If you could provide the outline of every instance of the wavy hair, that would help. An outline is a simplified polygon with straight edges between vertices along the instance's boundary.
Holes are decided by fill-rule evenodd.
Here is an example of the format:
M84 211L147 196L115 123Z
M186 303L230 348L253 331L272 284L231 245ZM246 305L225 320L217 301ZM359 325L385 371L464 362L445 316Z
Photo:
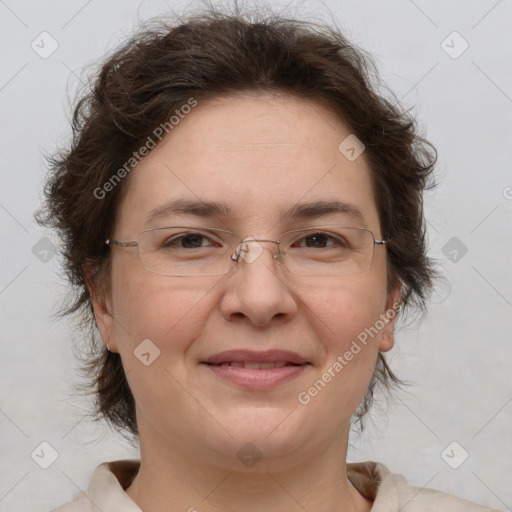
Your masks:
M155 130L192 97L197 100L249 91L276 92L320 100L347 125L364 144L383 235L390 240L387 250L389 286L401 288L400 314L424 312L436 272L426 253L423 191L432 186L436 151L418 132L415 118L389 95L384 96L375 66L366 53L350 43L337 27L286 18L275 14L222 13L211 9L178 19L153 22L138 31L104 60L91 78L92 87L77 100L72 119L72 143L49 157L49 172L44 192L45 200L36 217L40 224L56 229L59 233L65 273L71 285L71 295L61 314L75 313L93 340L95 323L86 269L95 288L108 288L110 256L104 241L113 232L117 208L126 179L98 200L94 191L110 180ZM121 432L138 436L134 399L127 382L119 354L101 351L92 343L93 350L84 365L95 397L96 416L105 418ZM372 402L376 384L389 388L401 382L390 369L383 355L379 353L374 375L368 390L355 415L362 428L362 419Z

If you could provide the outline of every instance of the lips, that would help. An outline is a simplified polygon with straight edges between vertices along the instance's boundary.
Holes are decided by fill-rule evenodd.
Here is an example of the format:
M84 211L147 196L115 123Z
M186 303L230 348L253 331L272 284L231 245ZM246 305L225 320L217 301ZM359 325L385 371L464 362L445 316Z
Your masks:
M230 362L224 362L217 366L228 366L248 369L253 370L269 370L282 367L291 365L292 364L285 361L273 362L259 362L237 361Z
M232 350L213 355L201 363L205 368L222 381L238 388L254 391L270 390L300 377L312 365L305 358L294 352L279 350L258 351L238 350Z
M204 361L205 364L221 366L229 366L257 370L269 370L286 366L310 364L305 358L294 352L281 350L256 351L240 350L232 350L215 354Z

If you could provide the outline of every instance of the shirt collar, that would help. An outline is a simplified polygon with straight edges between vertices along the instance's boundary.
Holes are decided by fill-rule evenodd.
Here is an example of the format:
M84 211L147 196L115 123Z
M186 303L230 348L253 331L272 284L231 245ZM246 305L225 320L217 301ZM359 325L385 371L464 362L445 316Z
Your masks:
M94 505L102 512L143 512L128 495L125 490L132 482L140 467L140 460L121 460L100 464L92 475L87 495ZM372 501L376 500L377 492L382 479L390 473L384 465L373 462L366 462L362 463L347 463L347 477L360 494Z

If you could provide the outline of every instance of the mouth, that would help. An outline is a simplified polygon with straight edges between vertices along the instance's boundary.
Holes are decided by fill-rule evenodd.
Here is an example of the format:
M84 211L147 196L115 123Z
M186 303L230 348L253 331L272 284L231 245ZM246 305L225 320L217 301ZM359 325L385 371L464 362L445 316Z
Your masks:
M286 366L300 366L286 361L268 362L257 362L241 361L231 361L229 362L225 362L218 364L214 364L214 366L228 366L253 370L271 370L276 368L280 368ZM211 363L205 363L208 364L213 364Z
M285 366L310 364L308 360L297 353L289 351L281 350L253 351L246 350L232 350L214 354L204 361L205 364L216 365L227 365L237 367L244 367L250 369L268 369L279 368Z
M241 350L234 350L216 354L201 362L219 378L233 385L247 389L260 390L272 388L298 377L311 363L305 358L294 352L278 350L272 350L260 352Z

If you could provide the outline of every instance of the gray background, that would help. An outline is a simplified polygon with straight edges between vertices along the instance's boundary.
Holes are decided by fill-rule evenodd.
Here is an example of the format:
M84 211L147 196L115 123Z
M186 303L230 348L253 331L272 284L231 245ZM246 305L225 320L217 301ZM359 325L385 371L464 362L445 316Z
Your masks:
M439 152L438 178L441 186L426 195L431 255L439 260L447 279L434 296L429 314L421 326L400 330L391 359L393 370L413 384L406 393L397 393L387 411L384 400L378 401L365 434L352 436L349 460L378 460L416 485L437 488L501 510L512 510L511 462L512 388L511 380L512 248L512 75L510 65L512 50L512 0L455 1L395 0L308 2L299 5L296 15L328 20L330 10L352 40L375 55L382 77L404 103L411 106ZM73 390L79 380L73 349L69 323L51 318L66 290L51 243L57 240L34 223L31 215L40 202L45 166L42 154L69 140L67 92L73 97L80 72L118 44L139 21L169 11L165 1L54 1L0 0L0 39L3 63L0 68L1 147L0 202L1 253L0 282L0 390L0 510L46 511L70 499L80 489L85 489L95 465L107 460L136 457L138 452L101 424L90 423L86 414L91 405ZM30 46L33 40L40 53L51 49L52 40L39 35L46 30L59 45L55 53L44 59ZM39 466L52 462L52 451L39 443L48 442L59 456L46 470ZM470 456L455 470L462 460L465 449ZM460 56L466 40L470 47Z

